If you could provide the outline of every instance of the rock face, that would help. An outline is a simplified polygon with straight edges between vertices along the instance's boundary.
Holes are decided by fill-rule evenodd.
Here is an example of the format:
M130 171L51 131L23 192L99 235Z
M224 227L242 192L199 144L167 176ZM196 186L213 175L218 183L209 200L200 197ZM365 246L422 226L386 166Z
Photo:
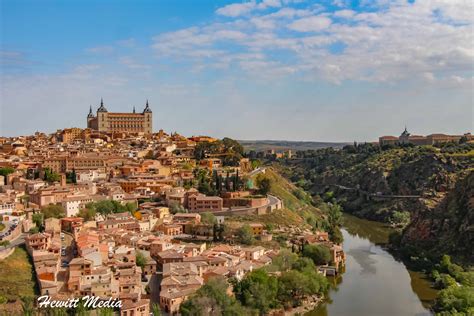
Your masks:
M369 219L388 222L395 211L407 211L413 213L426 209L439 202L439 197L453 188L459 175L469 168L474 167L474 163L462 156L454 156L423 148L400 148L386 151L375 150L352 153L341 151L317 152L294 163L289 162L291 170L305 178L311 192L321 195L328 191L332 191L347 212ZM377 198L376 195L423 196L421 200L406 198Z
M455 153L430 147L397 148L382 150L368 143L347 149L337 150L330 149L300 153L298 159L286 162L288 174L294 182L303 183L306 189L326 199L333 197L342 205L345 211L367 219L393 223L400 213L410 212L410 223L403 232L401 242L405 245L419 246L428 251L432 249L438 254L449 253L473 262L474 236L473 208L474 204L474 163L473 146L469 145L468 150Z
M412 217L412 221L404 231L402 237L402 244L410 244L422 247L430 248L439 253L449 253L465 259L467 261L474 262L474 172L470 172L465 178L461 179L456 183L455 188L448 193L439 203L432 208L428 207L415 212Z

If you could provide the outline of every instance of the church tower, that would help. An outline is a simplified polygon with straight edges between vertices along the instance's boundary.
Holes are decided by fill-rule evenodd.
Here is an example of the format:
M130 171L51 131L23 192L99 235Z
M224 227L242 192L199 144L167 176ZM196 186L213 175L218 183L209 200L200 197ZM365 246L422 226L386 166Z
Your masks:
M103 100L101 97L101 101L100 106L97 111L97 130L101 132L105 132L109 131L108 112L104 105Z
M149 106L148 100L146 100L146 104L145 108L143 112L144 118L144 126L143 126L145 134L151 134L153 130L152 127L152 111Z
M92 106L90 106L90 108L89 112L87 116L87 128L96 129L97 127L97 119L94 115L92 111Z

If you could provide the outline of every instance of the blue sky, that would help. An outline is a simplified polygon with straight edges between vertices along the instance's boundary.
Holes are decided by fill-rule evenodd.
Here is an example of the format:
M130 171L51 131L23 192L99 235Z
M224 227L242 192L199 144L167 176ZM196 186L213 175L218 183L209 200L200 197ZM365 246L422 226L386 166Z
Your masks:
M154 128L188 135L207 134L219 137L227 136L240 139L277 139L333 141L373 141L380 135L398 134L406 124L412 133L425 134L434 132L459 133L471 131L473 126L473 64L474 60L472 2L462 0L404 1L400 0L356 1L333 0L321 1L287 0L240 1L91 1L39 1L1 0L1 79L0 136L29 134L38 130L50 132L63 127L84 127L89 104L96 108L102 96L109 111L130 111L134 105L140 110L148 98L154 113Z

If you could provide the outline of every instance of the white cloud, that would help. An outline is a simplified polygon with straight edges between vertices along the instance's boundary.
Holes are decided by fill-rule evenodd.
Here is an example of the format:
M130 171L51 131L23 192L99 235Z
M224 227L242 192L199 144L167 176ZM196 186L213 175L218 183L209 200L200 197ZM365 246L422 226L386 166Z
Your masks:
M317 32L323 30L327 28L331 25L331 21L332 20L327 17L323 16L310 16L312 17L308 17L297 20L289 24L288 27L289 29L301 32Z
M356 13L356 12L352 10L348 10L347 9L343 10L340 10L335 12L334 15L336 17L346 18L350 18L354 16Z
M126 66L131 69L139 69L146 70L152 68L148 65L146 65L138 62L133 58L129 56L121 56L123 57L119 57L118 62L121 64Z
M216 10L217 14L229 17L236 17L250 12L255 9L257 5L255 1L249 1L251 2L237 3L227 5Z
M248 14L255 10L265 10L271 8L277 8L281 7L282 3L278 0L264 0L260 2L254 0L246 2L230 4L220 8L215 11L219 15L230 17L236 17Z

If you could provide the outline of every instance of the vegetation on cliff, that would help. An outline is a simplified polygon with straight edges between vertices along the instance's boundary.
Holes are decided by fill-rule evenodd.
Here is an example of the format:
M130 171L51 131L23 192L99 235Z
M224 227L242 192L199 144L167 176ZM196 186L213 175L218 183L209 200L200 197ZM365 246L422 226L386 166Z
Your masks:
M328 192L333 192L338 202L342 204L345 211L366 218L390 223L400 217L394 212L409 211L429 207L437 204L439 198L446 192L453 188L458 179L474 168L474 144L451 145L439 148L431 146L411 147L413 146L381 148L377 145L369 144L354 144L339 150L331 148L301 152L297 153L297 159L291 159L280 162L286 167L285 175L301 187L317 195L323 195ZM421 201L415 197L422 196Z

